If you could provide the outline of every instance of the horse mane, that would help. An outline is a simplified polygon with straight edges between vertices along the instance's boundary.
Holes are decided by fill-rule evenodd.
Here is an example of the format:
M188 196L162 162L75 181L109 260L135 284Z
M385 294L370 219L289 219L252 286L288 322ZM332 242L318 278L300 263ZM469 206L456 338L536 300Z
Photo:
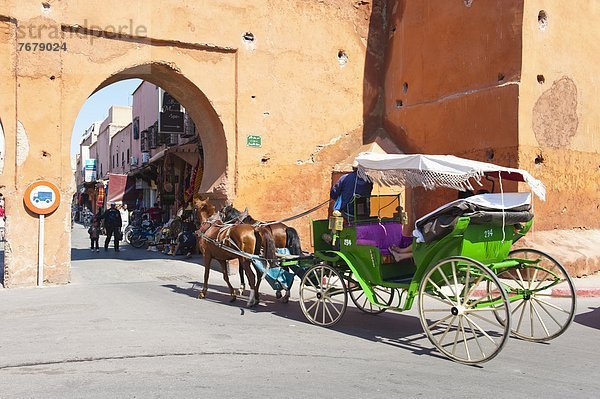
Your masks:
M257 222L250 214L249 216L247 209L244 212L240 211L231 205L227 205L222 209L223 215L225 220L229 221L233 221L235 220L246 223L253 224Z

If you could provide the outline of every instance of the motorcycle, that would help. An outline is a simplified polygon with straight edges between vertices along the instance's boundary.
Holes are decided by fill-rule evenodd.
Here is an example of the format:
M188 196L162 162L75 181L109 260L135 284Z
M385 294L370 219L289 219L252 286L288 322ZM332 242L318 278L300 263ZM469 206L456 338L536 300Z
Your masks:
M131 227L131 229L124 231L124 238L126 242L127 242L135 248L141 248L150 242L154 242L155 238L161 227L159 226L155 228L152 222L146 220L142 222L140 227Z

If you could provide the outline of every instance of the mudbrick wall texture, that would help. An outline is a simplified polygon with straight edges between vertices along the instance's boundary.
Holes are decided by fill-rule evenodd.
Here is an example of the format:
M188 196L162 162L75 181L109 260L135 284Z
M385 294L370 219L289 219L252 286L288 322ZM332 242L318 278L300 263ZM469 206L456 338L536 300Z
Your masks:
M193 2L167 0L103 1L101 8L96 1L34 1L6 0L0 3L0 131L5 138L0 186L8 200L5 286L14 287L36 285L37 219L22 204L23 191L32 182L44 178L56 182L62 193L60 208L46 219L46 281L54 285L70 280L70 198L75 189L70 160L71 131L77 114L90 94L116 81L135 77L147 80L172 93L187 109L198 126L205 153L205 173L200 190L218 202L232 201L236 207L248 207L255 219L277 219L303 211L327 199L333 166L379 135L389 136L404 152L449 153L531 170L549 189L548 202L537 206L539 226L546 229L599 228L599 176L598 103L597 83L592 76L599 42L577 36L582 29L597 38L599 28L589 22L599 13L592 0L582 0L576 8L557 0L382 0L362 1L338 0L241 2L236 0ZM413 217L433 209L455 192L428 193L415 190L406 194ZM292 222L308 246L310 218L326 216L324 211ZM34 42L58 43L58 51L29 51L20 44ZM262 147L246 147L247 135L262 135Z

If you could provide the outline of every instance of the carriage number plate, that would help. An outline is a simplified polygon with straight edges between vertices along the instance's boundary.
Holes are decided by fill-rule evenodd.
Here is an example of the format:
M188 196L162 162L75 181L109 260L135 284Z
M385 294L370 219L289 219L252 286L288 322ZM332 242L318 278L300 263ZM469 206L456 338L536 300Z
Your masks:
M351 239L344 239L343 241L343 245L346 246L351 246L352 244L352 243Z
M489 230L484 230L483 234L485 239L490 238L493 236L493 230L491 229L487 229Z

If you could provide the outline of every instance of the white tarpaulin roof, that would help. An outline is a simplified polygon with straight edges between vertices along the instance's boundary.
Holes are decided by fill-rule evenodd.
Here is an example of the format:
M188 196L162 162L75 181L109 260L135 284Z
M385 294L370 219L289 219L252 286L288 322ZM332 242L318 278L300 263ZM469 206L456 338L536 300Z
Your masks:
M528 183L532 190L540 199L545 200L545 188L541 181L537 180L526 171L457 157L450 155L398 154L381 154L366 152L358 155L356 159L359 165L358 172L361 177L385 186L394 185L400 185L414 187L420 186L429 189L440 187L446 187L462 191L473 190L471 178L481 185L480 180L484 175L499 176L503 179L521 181Z

